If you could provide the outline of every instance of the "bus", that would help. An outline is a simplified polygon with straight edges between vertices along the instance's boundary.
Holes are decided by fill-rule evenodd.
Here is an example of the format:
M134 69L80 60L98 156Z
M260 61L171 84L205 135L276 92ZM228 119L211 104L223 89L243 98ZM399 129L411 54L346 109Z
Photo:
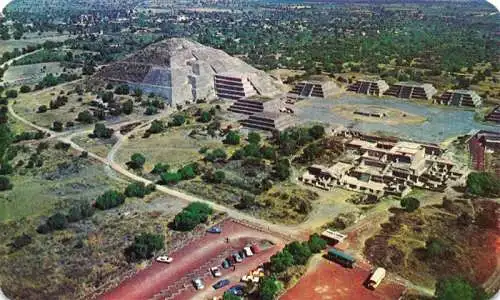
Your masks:
M332 248L328 250L328 252L327 257L332 260L346 267L352 268L354 265L356 261L353 257L341 251L334 248Z

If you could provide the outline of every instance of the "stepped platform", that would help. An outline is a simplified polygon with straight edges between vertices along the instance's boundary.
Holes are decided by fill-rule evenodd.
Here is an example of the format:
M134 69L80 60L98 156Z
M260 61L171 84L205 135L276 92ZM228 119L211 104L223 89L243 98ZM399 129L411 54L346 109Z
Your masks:
M281 131L293 125L293 118L288 114L279 113L271 112L262 112L251 115L246 119L239 122L246 127L251 128L269 131Z
M383 94L387 95L405 99L423 99L430 100L437 92L433 85L425 83L423 84L419 83L401 82L390 86L388 90Z
M348 86L347 91L363 94L379 96L382 96L389 88L388 84L383 80L357 80L355 83Z
M482 102L481 98L475 91L467 90L448 90L440 96L436 102L439 104L453 106L458 106L477 107L481 106Z

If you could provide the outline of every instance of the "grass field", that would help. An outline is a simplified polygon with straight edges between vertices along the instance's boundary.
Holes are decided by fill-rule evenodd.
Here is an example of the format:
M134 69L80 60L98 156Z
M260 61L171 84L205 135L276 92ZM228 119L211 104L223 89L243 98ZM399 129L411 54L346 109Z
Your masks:
M192 138L188 136L193 128L179 128L177 129L170 129L166 132L153 135L146 139L142 138L142 133L137 134L133 139L130 139L124 143L116 155L117 161L123 164L127 162L133 153L142 153L146 158L145 171L149 171L153 168L155 164L160 162L169 164L172 168L176 168L190 162L196 161L203 157L198 151L201 147L217 148L223 146L220 141L209 138L198 137Z
M48 32L41 36L30 34L25 35L22 39L18 40L13 39L5 41L0 42L0 53L13 50L16 48L21 49L29 45L35 45L44 43L46 41L62 42L71 37L68 35L61 35L56 32Z
M42 80L43 77L51 73L57 76L63 71L63 69L58 62L53 62L51 63L44 63L28 65L16 66L10 66L5 73L3 77L4 82L10 84L35 84Z
M101 157L106 157L113 146L115 142L114 138L107 139L103 139L93 138L88 137L88 132L83 134L79 135L72 138L72 141L91 152L96 154Z

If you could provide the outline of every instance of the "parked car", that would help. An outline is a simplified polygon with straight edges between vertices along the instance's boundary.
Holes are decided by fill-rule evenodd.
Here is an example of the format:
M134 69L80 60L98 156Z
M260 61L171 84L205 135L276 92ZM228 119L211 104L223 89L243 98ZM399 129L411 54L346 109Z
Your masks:
M233 256L235 262L237 263L241 263L243 259L242 258L239 253L235 252L232 256Z
M200 278L196 278L192 280L193 284L197 290L205 289L203 288L205 287L202 279Z
M163 256L158 256L156 259L157 262L166 263L171 263L173 260L173 258L169 256L165 255L161 255Z
M225 279L221 280L214 284L213 287L214 289L218 289L223 287L229 285L230 281L228 279Z
M247 257L244 251L245 250L239 250L238 252L239 256L243 259Z
M250 246L251 251L255 254L259 253L260 251L260 249L258 245L254 244Z
M254 255L250 247L248 246L243 249L243 250L246 256L249 257L250 257Z
M231 259L226 259L222 262L222 266L225 270L226 269L230 268L232 264L230 260Z
M222 275L220 269L217 267L212 267L211 266L210 271L214 277L220 277Z
M227 290L227 292L232 293L234 295L239 296L243 296L244 294L244 286L242 285L236 285Z
M210 228L206 231L210 233L218 234L222 233L222 229L221 228L217 226L214 226Z

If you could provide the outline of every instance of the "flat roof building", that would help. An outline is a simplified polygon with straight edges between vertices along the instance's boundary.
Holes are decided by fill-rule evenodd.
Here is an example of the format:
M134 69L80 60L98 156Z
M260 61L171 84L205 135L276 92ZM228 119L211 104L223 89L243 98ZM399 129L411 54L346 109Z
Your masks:
M370 95L381 96L389 89L389 85L383 80L371 80L359 79L361 80L357 80L354 84L348 85L350 86L346 89L349 91L364 94Z
M460 106L477 107L482 104L482 100L480 96L474 91L468 90L448 90L440 96L437 102L444 105Z
M493 172L500 176L500 132L488 131L481 130L472 133L470 138L466 141L468 146L471 166L474 170Z
M407 99L425 99L430 100L438 92L432 84L424 83L403 82L399 82L390 86L390 87L384 94L400 98Z

